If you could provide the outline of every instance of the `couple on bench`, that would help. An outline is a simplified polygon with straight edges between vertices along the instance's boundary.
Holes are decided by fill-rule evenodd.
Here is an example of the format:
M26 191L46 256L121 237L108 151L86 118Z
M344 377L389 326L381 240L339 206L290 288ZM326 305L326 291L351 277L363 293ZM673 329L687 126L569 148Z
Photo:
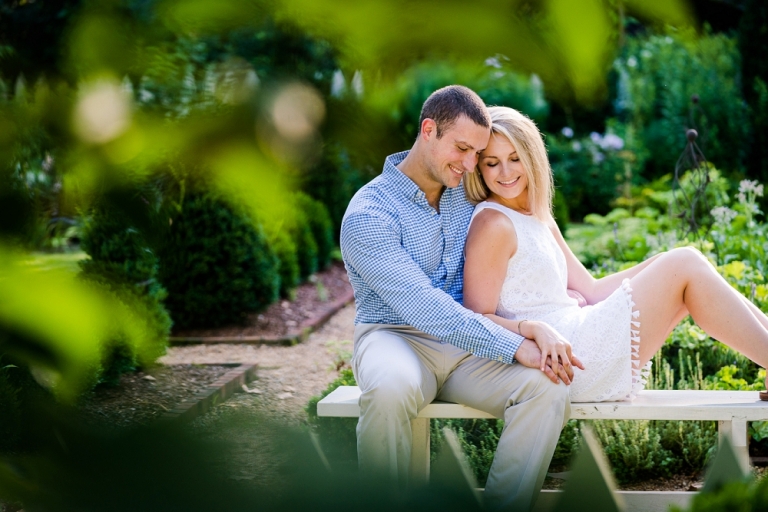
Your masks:
M360 470L385 473L402 484L406 484L411 446L410 420L435 399L462 404L490 413L505 422L485 489L485 502L493 510L528 510L535 501L572 402L631 400L643 387L650 362L676 324L689 315L711 336L733 347L761 366L768 366L768 317L727 283L704 256L693 248L679 248L657 255L633 267L601 279L593 278L567 245L552 216L553 178L542 137L532 120L508 107L487 107L475 92L463 86L449 86L434 92L422 106L418 136L411 150L387 156L382 174L363 187L350 202L342 224L341 249L356 301L353 370L361 392L361 414L357 429Z

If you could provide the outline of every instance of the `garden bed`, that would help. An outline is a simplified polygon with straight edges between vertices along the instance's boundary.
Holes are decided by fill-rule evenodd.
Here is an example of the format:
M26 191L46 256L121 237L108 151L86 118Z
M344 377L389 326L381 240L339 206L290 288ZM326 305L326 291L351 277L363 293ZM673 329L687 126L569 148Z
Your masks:
M191 329L174 331L171 339L172 343L216 342L236 343L239 339L245 342L277 342L290 340L304 334L305 329L313 330L329 316L352 299L352 291L343 264L335 261L329 268L312 276L309 281L297 287L291 300L281 300L268 307L265 311L248 315L242 325L233 325L212 329Z

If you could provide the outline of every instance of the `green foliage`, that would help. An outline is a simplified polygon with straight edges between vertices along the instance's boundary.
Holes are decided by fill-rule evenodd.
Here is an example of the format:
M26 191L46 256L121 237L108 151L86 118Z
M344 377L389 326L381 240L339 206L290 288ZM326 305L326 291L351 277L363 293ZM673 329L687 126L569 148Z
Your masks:
M501 55L487 58L483 65L463 65L459 63L447 61L428 62L413 67L401 79L399 87L401 96L396 110L404 147L409 147L416 138L419 128L418 123L423 103L432 92L442 87L454 84L464 85L475 91L488 105L501 105L518 109L535 121L544 122L550 108L544 96L542 82L535 75L529 77L513 71L509 65L509 59Z
M675 473L680 468L674 467L675 460L670 450L661 447L661 432L649 421L603 421L594 423L594 429L603 446L606 455L619 482L624 482L651 476L669 476Z
M318 396L312 397L305 409L308 415L308 424L319 437L322 444L332 447L327 454L335 459L345 461L357 461L357 449L356 432L357 418L318 417L317 413L317 403L340 386L357 386L352 370L348 368L343 368L336 379Z
M200 327L213 327L243 320L245 314L265 308L276 299L280 287L277 258L269 245L261 227L244 214L218 198L208 194L190 194L184 201L178 214L174 216L160 254L162 263L160 274L161 282L168 288L167 306L175 323L181 328Z
M6 364L0 359L0 408L3 412L0 416L0 453L4 453L15 446L20 436L22 409L22 404L19 395L19 390L10 380L8 374L14 371L22 371L13 365Z
M444 420L436 419L431 421L430 428L431 434L430 459L434 460L443 442L442 429L448 427L456 433L463 451L467 458L470 467L479 485L485 485L494 456L498 442L504 426L503 420L470 419L450 419Z
M738 33L739 48L742 59L742 83L745 100L749 107L750 119L753 127L751 140L748 147L748 175L758 179L763 182L768 181L768 90L765 86L768 82L768 66L764 57L768 51L768 44L765 35L768 31L768 5L760 0L749 0L745 3Z
M722 34L706 34L700 37L686 31L629 38L620 58L615 61L614 68L618 76L618 91L615 106L619 118L636 129L649 155L644 175L648 177L658 177L671 171L686 144L685 133L686 128L697 127L699 134L698 143L709 161L717 162L719 167L732 171L742 169L745 162L745 141L749 133L749 122L740 84L741 64L735 38ZM694 105L691 100L693 95L699 96L698 104Z
M296 245L287 232L281 229L276 229L268 227L269 230L267 234L269 245L275 254L278 264L278 269L280 280L280 296L289 298L300 281L300 271Z
M138 315L137 324L145 333L145 339L153 340L149 346L135 346L125 334L119 331L103 343L101 366L93 377L93 383L105 383L109 385L118 385L121 373L133 371L138 367L154 363L155 359L165 352L172 322L170 316L163 303L167 293L157 279L159 266L157 257L140 231L132 226L126 215L118 210L102 206L96 208L83 224L81 247L91 258L80 261L81 276Z
M578 420L569 420L566 424L561 433L552 460L552 465L558 466L569 463L574 455L580 449L581 437Z
M333 225L328 210L323 203L314 199L306 194L300 192L294 195L293 201L295 208L303 213L307 223L308 223L317 246L317 252L318 270L324 270L330 264L331 258L331 254L335 246Z
M302 189L309 195L326 205L333 224L334 231L333 240L337 241L341 223L346 208L354 193L377 174L381 164L380 155L370 158L376 160L376 173L370 170L354 164L348 150L338 142L333 142L325 145L323 153L319 161L301 176ZM346 107L353 110L354 115L359 115L360 109L352 101ZM373 148L365 148L365 153L370 152Z
M714 492L698 494L694 496L687 512L756 512L768 509L768 477L756 482L733 482L725 484L722 488ZM674 506L670 508L674 512L684 512L678 507Z
M584 218L589 213L604 214L608 212L613 201L622 194L622 189L636 181L639 176L632 173L635 157L634 153L625 148L625 139L614 133L607 133L603 135L594 132L588 137L574 139L564 136L548 136L547 143L549 156L553 171L556 187L566 200L570 216L575 220Z
M312 228L307 213L301 210L294 208L292 212L285 218L285 228L295 245L299 266L299 273L302 280L306 279L318 270L318 245L315 239Z

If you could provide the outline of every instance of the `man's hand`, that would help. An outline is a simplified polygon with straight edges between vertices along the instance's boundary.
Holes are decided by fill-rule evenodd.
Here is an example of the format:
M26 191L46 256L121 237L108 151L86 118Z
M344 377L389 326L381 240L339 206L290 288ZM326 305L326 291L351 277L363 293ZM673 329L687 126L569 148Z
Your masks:
M535 341L525 338L515 354L516 361L524 366L538 369L542 369L541 360L541 351ZM573 379L573 370L569 364L570 374L566 371L566 366L562 364L557 364L557 373L552 366L552 360L549 356L544 363L543 371L552 382L556 384L561 380L567 385L570 385ZM571 355L571 360L572 364L584 370L584 366L576 356Z

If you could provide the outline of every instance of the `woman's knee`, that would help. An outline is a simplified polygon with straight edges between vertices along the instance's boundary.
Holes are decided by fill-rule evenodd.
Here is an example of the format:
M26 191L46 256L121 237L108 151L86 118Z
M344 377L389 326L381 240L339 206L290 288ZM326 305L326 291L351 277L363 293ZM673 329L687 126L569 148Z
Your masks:
M666 259L674 264L676 268L688 270L695 270L701 268L711 268L711 264L704 254L694 247L680 247L671 250L665 254Z

